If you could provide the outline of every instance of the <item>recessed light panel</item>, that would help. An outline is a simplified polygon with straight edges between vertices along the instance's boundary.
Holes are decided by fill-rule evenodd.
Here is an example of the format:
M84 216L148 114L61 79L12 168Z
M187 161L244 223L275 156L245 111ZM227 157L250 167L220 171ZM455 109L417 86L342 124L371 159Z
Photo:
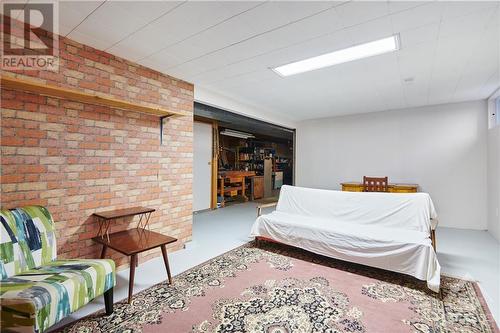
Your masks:
M329 53L288 64L274 68L273 70L280 75L285 77L322 68L331 66L351 61L395 51L399 49L399 40L398 35L393 35L393 36L366 43L339 50Z

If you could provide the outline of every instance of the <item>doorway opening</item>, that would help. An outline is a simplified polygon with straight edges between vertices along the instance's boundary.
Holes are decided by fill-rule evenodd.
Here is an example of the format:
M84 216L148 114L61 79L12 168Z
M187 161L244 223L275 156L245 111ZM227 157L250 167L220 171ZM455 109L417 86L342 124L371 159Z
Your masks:
M193 211L222 208L232 204L249 201L269 202L277 199L281 185L294 185L294 150L295 130L258 120L214 107L195 102L194 149Z

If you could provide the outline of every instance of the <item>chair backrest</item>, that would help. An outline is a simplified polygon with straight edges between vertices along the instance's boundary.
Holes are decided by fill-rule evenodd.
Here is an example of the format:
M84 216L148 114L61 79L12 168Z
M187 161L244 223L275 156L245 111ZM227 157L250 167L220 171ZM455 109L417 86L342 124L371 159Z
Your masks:
M57 259L57 252L54 223L51 215L45 207L39 206L27 206L25 207L0 211L0 278L4 279L40 266Z
M368 177L364 176L363 179L363 191L366 192L388 192L388 177L379 178L375 177Z

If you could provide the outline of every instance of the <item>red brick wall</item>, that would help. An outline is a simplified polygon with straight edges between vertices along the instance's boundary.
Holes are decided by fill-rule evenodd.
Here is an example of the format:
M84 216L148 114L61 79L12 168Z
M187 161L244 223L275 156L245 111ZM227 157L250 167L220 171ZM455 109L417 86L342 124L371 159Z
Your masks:
M33 204L47 206L56 221L58 253L61 258L97 257L101 248L90 239L97 233L97 222L90 216L96 211L135 206L155 207L150 224L152 229L179 238L170 248L177 249L192 237L192 135L193 85L62 37L59 44L61 61L59 72L35 71L1 73L5 75L25 77L80 90L104 92L117 98L137 102L145 102L173 110L187 111L191 116L165 119L164 142L160 145L159 118L154 116L5 89L1 89L1 208L10 208ZM118 221L113 231L135 226L137 219ZM126 258L111 250L110 254L122 266ZM158 250L143 255L142 260L159 255Z

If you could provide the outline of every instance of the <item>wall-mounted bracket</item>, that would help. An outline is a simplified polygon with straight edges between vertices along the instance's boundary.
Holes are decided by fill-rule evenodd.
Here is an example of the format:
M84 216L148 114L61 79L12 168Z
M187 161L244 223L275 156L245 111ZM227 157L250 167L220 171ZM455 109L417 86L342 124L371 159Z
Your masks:
M165 115L167 116L162 116L159 118L160 122L160 145L164 144L163 143L163 124L164 126L163 121L166 117L167 118L171 117L173 115Z

